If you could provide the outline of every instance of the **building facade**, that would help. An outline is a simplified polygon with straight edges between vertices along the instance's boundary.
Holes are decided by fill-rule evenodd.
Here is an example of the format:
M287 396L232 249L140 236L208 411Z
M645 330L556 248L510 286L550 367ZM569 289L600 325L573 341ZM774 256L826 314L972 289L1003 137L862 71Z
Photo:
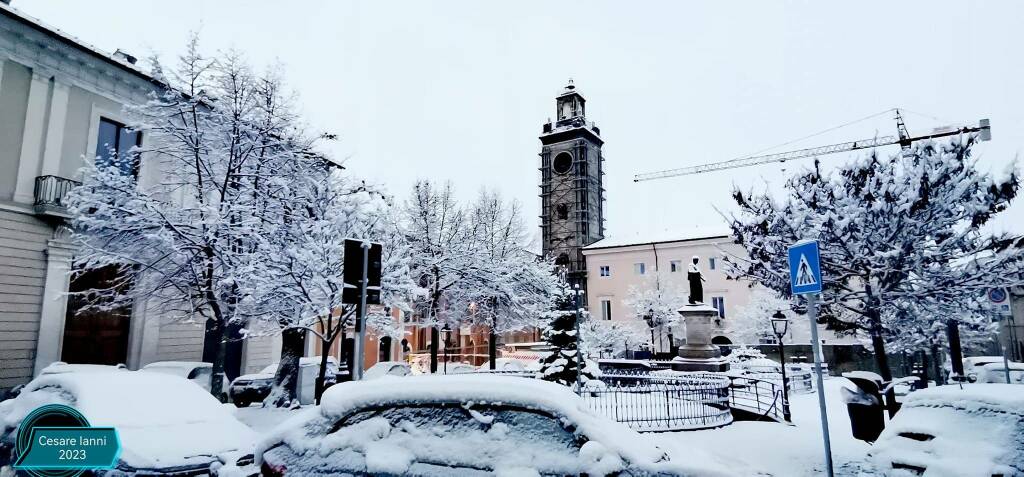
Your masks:
M87 274L72 283L70 275L75 249L68 239L67 212L63 200L67 192L78 183L80 167L93 158L126 153L132 146L148 140L127 128L128 120L122 112L123 105L145 101L149 93L163 85L134 64L136 59L119 51L113 54L102 52L0 1L0 235L0 393L26 382L52 361L105 364L123 363L134 369L154 361L173 360L201 361L204 353L204 326L167 320L141 302L121 312L80 314L74 297L68 299L68 290L85 289L106 278L103 271ZM236 373L258 369L274 360L275 345L270 339L235 344ZM141 188L160 180L159 166L143 154L129 173L137 174Z
M604 238L603 140L596 125L585 117L586 102L571 81L556 99L556 121L544 124L541 136L540 168L541 176L540 192L541 206L542 252L544 256L553 258L558 265L565 267L568 281L583 288L587 287L587 265L581 249Z
M703 286L704 302L718 309L719 314L713 339L714 344L763 344L775 339L770 336L763 336L757 340L741 337L732 331L739 311L750 304L758 285L752 286L749 281L729 279L723 265L724 256L743 257L745 252L725 230L719 231L701 231L689 234L667 234L662 237L627 239L607 238L583 248L589 272L587 301L592 320L629 323L638 328L648 329L645 321L624 303L629 298L631 289L642 289L653 285L657 276L657 286L678 292L684 300L688 295L687 268L696 256L704 281ZM810 343L810 326L794 319L784 340L788 343ZM667 334L672 333L677 345L683 337L682 330L655 330L653 340L655 350L668 351L671 345L667 342ZM859 343L854 337L842 337L819 326L820 336L824 345L849 345ZM765 323L771 316L764 316Z

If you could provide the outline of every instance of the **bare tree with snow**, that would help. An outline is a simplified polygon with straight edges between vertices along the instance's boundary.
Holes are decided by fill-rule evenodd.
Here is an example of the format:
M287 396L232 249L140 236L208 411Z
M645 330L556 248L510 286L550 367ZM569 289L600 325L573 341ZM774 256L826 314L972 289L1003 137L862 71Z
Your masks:
M656 330L659 336L668 328L678 327L681 323L678 310L688 302L688 291L682 288L669 274L662 272L657 272L649 275L645 275L640 284L631 286L623 303L636 317L645 321L652 335L651 342L652 349L657 348L657 343L652 336Z
M138 153L148 161L143 166L159 169L160 183L139 184L125 163L96 161L83 169L83 185L73 190L69 197L76 243L81 247L75 263L82 270L110 267L117 270L119 278L107 287L86 292L93 307L118 307L137 301L162 311L166 319L198 319L211 322L207 338L218 341L211 384L213 395L222 394L226 332L230 325L243 326L252 311L246 307L247 292L241 285L254 245L260 241L263 198L282 179L277 165L301 156L312 155L319 137L308 137L293 126L290 111L267 108L266 84L280 81L273 74L261 78L252 72L238 53L228 52L213 60L203 56L194 37L169 80L174 85L152 94L147 103L125 107L133 128L143 134L144 142L121 160L132 161Z

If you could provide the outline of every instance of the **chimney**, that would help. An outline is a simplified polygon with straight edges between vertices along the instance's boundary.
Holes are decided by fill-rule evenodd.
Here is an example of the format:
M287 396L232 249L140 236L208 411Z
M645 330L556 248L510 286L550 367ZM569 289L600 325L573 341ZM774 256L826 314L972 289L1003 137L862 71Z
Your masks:
M126 52L121 49L117 49L113 54L114 58L124 61L130 64L135 65L137 61L136 57ZM0 0L1 2L6 0Z

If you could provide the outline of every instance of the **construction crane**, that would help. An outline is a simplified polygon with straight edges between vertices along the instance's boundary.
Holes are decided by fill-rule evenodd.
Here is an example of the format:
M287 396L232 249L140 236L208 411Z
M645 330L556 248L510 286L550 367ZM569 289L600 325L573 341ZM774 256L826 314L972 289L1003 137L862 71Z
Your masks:
M969 125L941 128L930 133L911 137L906 128L899 109L895 109L898 136L886 136L783 152L745 157L720 162L639 174L634 175L634 182L646 181L688 175L698 174L804 158L898 144L907 150L913 142L968 133L980 133L979 140L986 141L992 139L989 119L981 119L977 125Z

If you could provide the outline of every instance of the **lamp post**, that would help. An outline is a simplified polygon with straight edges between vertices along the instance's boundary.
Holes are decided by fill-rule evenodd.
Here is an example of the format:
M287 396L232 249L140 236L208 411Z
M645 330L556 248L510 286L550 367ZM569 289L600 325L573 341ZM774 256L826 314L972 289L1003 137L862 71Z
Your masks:
M440 329L444 345L444 363L443 372L446 376L447 372L448 352L450 335L452 330L447 323Z
M788 380L786 372L783 337L788 330L788 325L789 321L780 310L771 316L771 322L774 333L777 338L781 365L782 373L783 403L782 402L784 419L788 422L791 422L791 415L788 396Z
M655 346L654 323L654 309L649 309L645 315L644 319L649 327L651 332L651 341L652 359L653 357L653 351Z

